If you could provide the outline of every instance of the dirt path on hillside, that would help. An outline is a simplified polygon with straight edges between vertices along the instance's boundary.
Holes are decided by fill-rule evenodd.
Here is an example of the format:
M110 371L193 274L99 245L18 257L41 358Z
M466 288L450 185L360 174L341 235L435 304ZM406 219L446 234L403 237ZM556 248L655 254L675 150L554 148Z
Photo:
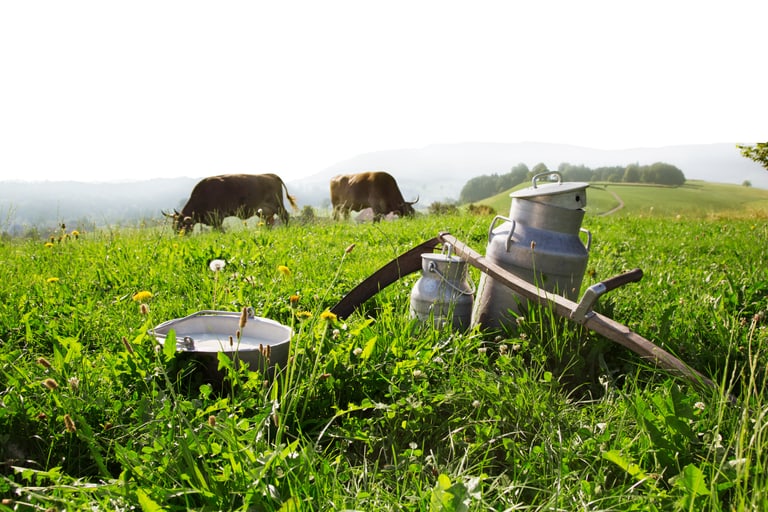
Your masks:
M618 205L610 210L603 213L599 214L599 216L606 216L615 213L623 208L625 205L623 201L620 196L611 190L606 187L604 190L609 193L615 198L618 203Z

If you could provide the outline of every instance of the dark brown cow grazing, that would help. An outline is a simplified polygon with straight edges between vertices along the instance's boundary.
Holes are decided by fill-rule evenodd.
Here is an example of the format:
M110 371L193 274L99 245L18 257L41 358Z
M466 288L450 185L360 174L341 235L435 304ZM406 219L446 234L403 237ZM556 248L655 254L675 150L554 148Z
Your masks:
M415 212L412 205L418 202L418 198L412 202L405 201L394 178L389 173L378 171L346 175L337 175L330 180L330 190L334 221L341 215L348 220L350 210L358 211L371 207L374 213L374 222L380 221L381 217L393 212L400 216L413 216Z
M235 216L245 220L258 214L268 226L274 223L274 214L278 216L284 224L288 223L289 215L283 203L283 189L292 207L296 208L295 198L289 194L287 188L281 178L274 174L233 174L209 177L202 180L195 186L188 201L180 212L174 210L174 214L162 213L174 219L174 228L179 231L190 232L197 222L209 225L216 229L221 229L223 221L226 217Z

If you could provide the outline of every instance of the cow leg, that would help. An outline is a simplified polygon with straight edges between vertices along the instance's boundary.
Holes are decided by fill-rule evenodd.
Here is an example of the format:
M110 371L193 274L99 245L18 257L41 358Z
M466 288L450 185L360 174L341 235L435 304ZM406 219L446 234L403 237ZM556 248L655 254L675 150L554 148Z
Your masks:
M289 215L287 210L283 208L282 208L279 213L279 217L284 225L287 226L289 221Z

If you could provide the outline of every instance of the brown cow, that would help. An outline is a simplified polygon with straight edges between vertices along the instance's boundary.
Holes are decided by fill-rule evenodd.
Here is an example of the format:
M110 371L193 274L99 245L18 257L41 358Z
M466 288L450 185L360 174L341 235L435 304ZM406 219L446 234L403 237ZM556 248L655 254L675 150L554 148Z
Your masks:
M418 202L418 198L412 202L405 201L394 178L390 174L380 171L373 171L347 175L337 175L330 180L330 192L333 209L333 219L337 221L340 215L348 220L350 210L358 211L371 207L374 213L374 222L378 222L382 217L390 213L394 213L401 216L413 216L415 212L412 205Z
M190 232L196 223L208 224L216 229L221 229L225 217L236 216L244 220L258 214L267 225L273 225L275 213L284 224L288 223L289 215L283 203L283 189L293 209L297 208L294 196L289 195L287 188L281 178L274 174L232 174L208 177L196 184L187 203L180 212L174 210L174 214L162 213L174 219L174 228L178 231Z

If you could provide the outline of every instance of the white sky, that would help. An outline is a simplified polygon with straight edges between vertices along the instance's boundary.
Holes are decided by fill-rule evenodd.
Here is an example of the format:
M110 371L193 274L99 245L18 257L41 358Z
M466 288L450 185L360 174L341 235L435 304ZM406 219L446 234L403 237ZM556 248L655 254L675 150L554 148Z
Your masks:
M288 180L317 173L333 164L365 152L461 142L553 142L608 149L705 143L766 141L768 115L766 57L768 46L768 3L764 0L723 2L678 0L620 1L529 0L245 1L17 1L0 1L0 179L44 180L49 179L105 180L207 175L231 172L277 172Z

